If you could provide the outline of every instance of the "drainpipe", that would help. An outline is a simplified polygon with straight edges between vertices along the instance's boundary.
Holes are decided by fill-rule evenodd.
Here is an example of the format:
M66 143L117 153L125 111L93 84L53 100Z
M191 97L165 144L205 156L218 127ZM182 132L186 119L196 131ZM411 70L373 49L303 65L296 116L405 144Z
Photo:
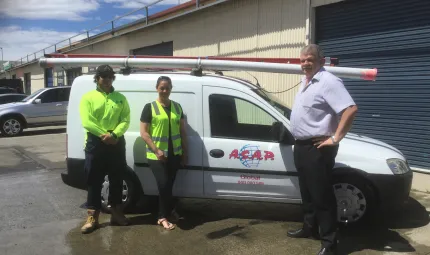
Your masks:
M312 19L311 21L312 16L311 11L312 13L311 0L306 0L306 45L311 44L313 39L312 36Z

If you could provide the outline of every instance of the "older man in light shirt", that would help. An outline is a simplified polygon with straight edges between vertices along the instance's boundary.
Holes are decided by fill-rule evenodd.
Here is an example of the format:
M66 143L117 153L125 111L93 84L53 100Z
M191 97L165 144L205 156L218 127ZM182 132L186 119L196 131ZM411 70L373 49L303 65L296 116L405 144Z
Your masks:
M299 180L304 212L304 223L301 229L288 232L288 236L298 238L316 237L321 239L322 247L318 254L335 254L337 250L337 205L331 182L331 176L340 142L350 129L357 110L355 103L346 89L341 79L326 71L323 66L325 61L323 54L318 45L312 44L303 48L300 55L302 69L305 75L293 106L291 116L291 131L296 140L294 152L295 165L299 174Z

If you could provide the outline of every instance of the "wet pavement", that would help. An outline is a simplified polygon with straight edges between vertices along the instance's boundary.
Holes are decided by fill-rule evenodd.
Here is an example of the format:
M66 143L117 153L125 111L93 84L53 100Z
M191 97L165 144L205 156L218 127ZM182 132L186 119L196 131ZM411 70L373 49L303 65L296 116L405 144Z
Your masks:
M125 227L109 226L109 215L101 214L101 228L90 234L84 235L79 232L85 218L85 211L82 207L86 197L86 192L63 185L60 175L64 168L65 136L59 129L50 133L38 133L18 138L0 138L0 215L0 254L149 254L171 255L178 254L233 254L243 255L262 254L316 254L319 249L319 242L315 240L288 238L286 234L288 229L300 227L301 211L299 206L270 203L243 202L220 200L207 200L187 199L180 202L180 212L184 219L179 222L175 230L167 231L156 225L156 219L153 213L146 212L127 215L133 224ZM430 193L413 192L408 205L395 211L381 212L367 223L356 226L340 227L340 254L430 254Z

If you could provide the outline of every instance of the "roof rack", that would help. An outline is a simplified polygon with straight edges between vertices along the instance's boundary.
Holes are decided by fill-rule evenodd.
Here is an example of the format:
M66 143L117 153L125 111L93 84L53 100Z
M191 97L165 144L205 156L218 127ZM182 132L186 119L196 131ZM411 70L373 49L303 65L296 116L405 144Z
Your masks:
M216 71L251 71L277 73L298 74L302 74L299 58L250 58L228 57L214 57L168 56L125 55L110 55L88 54L47 54L39 60L39 65L44 68L59 65L65 66L70 65L74 66L78 65L82 66L108 64L112 66L118 66L129 72L133 68L152 68L192 70L192 75L202 75L202 69ZM335 67L338 63L338 59L334 58L326 58L325 66L326 70L340 77L347 78L369 80L376 80L377 69L350 68L348 67Z

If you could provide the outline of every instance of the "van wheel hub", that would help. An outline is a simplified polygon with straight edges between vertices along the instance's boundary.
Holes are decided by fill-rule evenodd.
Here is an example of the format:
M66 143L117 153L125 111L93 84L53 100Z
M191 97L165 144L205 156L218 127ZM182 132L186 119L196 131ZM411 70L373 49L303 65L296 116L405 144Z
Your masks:
M105 179L102 185L101 194L101 199L102 204L106 205L107 209L108 208L112 207L108 204L109 192L109 181L108 176L105 176ZM127 200L129 195L129 191L127 183L124 181L123 180L122 191L122 203L125 203Z
M333 186L334 192L337 202L337 207L338 221L345 223L349 223L357 221L363 217L366 211L367 207L367 203L366 198L361 190L355 186L347 183L338 183Z
M344 199L342 200L338 203L338 207L339 205L341 209L345 209L350 207L348 207L351 203L351 201L348 202L348 201Z

